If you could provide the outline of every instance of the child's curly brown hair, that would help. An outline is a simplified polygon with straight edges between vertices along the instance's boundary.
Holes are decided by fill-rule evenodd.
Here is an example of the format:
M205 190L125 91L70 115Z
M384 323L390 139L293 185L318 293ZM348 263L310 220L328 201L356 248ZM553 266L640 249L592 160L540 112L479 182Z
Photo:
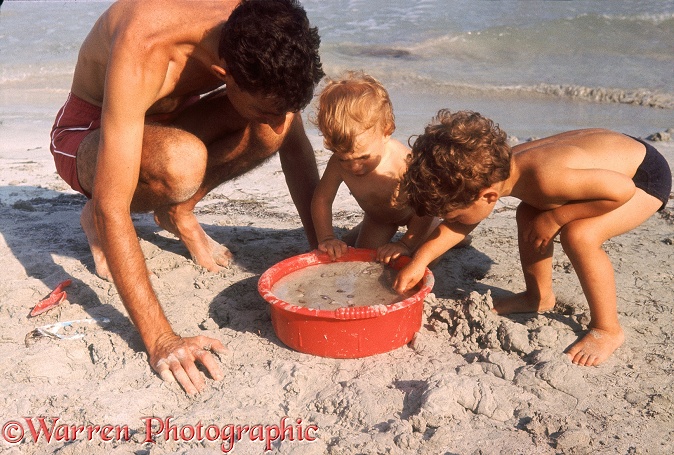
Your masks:
M507 142L507 135L491 120L471 111L459 111L454 113L442 108L438 113L433 122L426 127L424 133L418 136L412 146L412 152L408 169L403 179L403 188L407 195L409 204L413 207L419 216L443 216L450 211L466 207L479 198L479 192L497 182L506 180L510 174L511 149Z

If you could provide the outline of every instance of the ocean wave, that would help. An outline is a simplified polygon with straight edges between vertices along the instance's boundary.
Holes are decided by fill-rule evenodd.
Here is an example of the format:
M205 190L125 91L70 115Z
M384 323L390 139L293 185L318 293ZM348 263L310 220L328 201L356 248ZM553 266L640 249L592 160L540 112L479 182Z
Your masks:
M597 87L599 88L573 85L561 85L540 84L530 87L523 87L517 90L527 91L560 97L578 99L596 102L628 104L649 107L667 109L674 109L674 95L666 93L660 93L647 89L625 89Z
M455 81L442 81L425 76L397 75L389 76L382 74L388 85L392 87L413 86L415 90L423 92L453 93L474 93L484 95L537 95L597 103L609 103L626 104L661 109L674 109L674 93L661 92L643 88L630 89L603 87L590 87L578 85L571 85L549 84L544 83L529 85L497 85L474 83L466 83Z
M667 22L674 22L674 12L665 12L661 13L644 13L632 15L619 15L603 14L600 16L608 20L625 21L629 21L650 22L656 25L660 25Z
M395 47L414 56L425 58L447 55L471 56L477 60L497 57L502 54L515 58L556 55L566 56L571 49L580 54L599 53L649 55L666 59L671 57L671 43L674 38L674 13L661 14L641 14L629 16L616 16L593 14L580 14L574 17L553 19L530 24L487 24L484 28L467 31L454 31L435 34L420 34L420 40L416 42L407 41Z
M449 86L482 92L508 93L513 94L522 93L533 94L598 103L610 103L625 104L662 109L674 109L674 94L659 92L644 88L630 89L599 87L589 87L577 85L561 85L540 83L533 85L498 86L467 84L448 84Z

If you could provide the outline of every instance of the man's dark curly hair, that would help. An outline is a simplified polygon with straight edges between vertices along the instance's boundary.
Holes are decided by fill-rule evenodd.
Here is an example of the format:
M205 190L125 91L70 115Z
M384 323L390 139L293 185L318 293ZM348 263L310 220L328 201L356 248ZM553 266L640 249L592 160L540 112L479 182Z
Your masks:
M507 142L507 136L494 122L473 111L460 111L453 113L444 109L439 111L434 121L426 127L424 133L418 136L413 144L410 162L402 184L410 204L420 216L443 216L450 211L466 207L478 199L480 191L497 182L506 180L510 174L511 149Z
M319 54L320 38L316 27L311 27L303 7L295 0L243 0L233 11L223 27L219 45L219 56L224 59L227 70L242 89L252 94L259 94L278 100L280 109L287 112L296 112L305 107L312 99L314 88L324 75Z

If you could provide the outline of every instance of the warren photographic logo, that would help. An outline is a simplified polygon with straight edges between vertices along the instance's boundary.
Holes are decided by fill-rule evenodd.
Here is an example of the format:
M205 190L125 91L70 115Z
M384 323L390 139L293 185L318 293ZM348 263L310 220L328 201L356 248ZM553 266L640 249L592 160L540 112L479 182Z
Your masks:
M20 419L7 421L3 424L0 437L6 442L12 444L28 443L41 444L64 443L80 441L126 442L135 441L142 443L156 444L163 442L206 442L219 444L222 452L227 453L233 450L237 442L247 439L253 442L263 443L264 451L268 451L285 441L302 442L312 442L317 438L318 426L311 424L306 426L300 418L293 420L286 416L282 417L278 424L206 424L200 421L195 424L175 424L173 416L162 418L152 416L141 418L142 425L137 429L132 429L127 425L92 424L76 425L63 423L59 417L24 417Z

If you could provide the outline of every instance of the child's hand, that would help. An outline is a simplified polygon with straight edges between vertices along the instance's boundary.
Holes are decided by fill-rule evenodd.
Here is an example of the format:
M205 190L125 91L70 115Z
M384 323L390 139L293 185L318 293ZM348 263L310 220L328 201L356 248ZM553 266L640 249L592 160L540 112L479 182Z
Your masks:
M403 294L414 287L423 277L425 273L426 267L424 264L418 264L414 261L411 261L408 265L402 268L399 272L393 284L393 289L400 294Z
M347 244L339 239L332 238L319 242L318 248L319 250L328 254L331 260L335 261L334 260L340 257L347 252Z
M377 249L377 260L387 264L391 261L396 259L402 255L411 256L411 252L409 248L403 243L398 241L393 243L388 243L382 246Z
M550 244L561 228L555 219L551 210L544 211L535 216L528 228L524 233L524 239L533 245L534 250L539 252L540 254L544 254Z

